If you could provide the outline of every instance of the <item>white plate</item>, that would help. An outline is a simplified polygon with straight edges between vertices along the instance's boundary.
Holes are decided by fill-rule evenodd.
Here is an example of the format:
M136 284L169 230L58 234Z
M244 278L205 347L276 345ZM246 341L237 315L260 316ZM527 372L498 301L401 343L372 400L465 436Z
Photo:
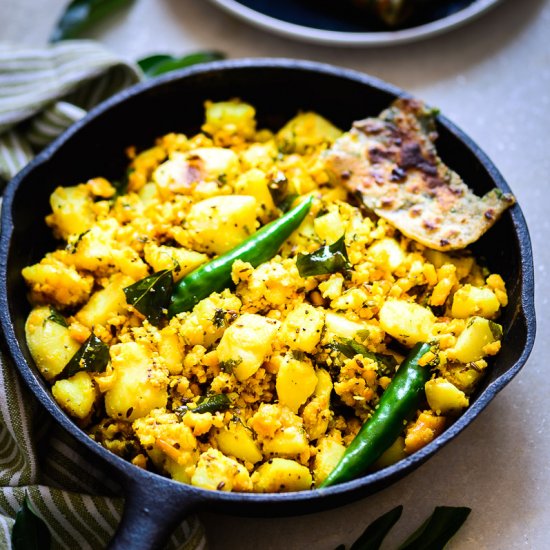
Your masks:
M271 32L291 38L304 41L329 45L348 46L379 46L405 43L436 35L454 28L476 18L502 0L464 0L460 2L448 2L454 6L444 16L417 22L417 25L393 30L381 30L375 26L370 28L365 24L366 30L360 30L360 24L348 18L336 16L333 20L325 10L296 0L281 1L251 0L210 0L217 6L251 24Z

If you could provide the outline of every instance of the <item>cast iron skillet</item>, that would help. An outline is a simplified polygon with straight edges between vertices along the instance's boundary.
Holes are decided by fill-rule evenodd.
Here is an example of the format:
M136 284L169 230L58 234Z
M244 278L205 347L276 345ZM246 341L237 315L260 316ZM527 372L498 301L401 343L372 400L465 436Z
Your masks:
M467 426L517 373L526 361L533 345L535 331L533 266L529 235L520 207L515 205L493 229L475 245L476 255L484 257L492 270L502 274L508 286L510 302L501 319L506 332L502 348L469 409L444 433L420 451L393 466L344 484L326 489L285 494L238 494L204 490L176 482L138 468L102 448L81 431L58 406L36 368L25 343L24 324L30 309L20 272L23 267L37 261L55 245L43 220L49 209L49 195L57 185L72 185L98 175L116 179L123 175L127 161L123 151L133 143L138 149L148 147L157 136L173 131L190 133L198 130L203 116L203 101L238 97L256 106L260 125L277 128L300 109L317 111L342 128L348 128L353 120L378 113L396 97L407 95L403 91L364 74L311 62L279 59L261 59L218 62L177 72L154 81L139 84L105 102L73 126L12 180L6 189L2 213L0 292L0 316L6 344L13 361L29 388L57 422L94 455L124 487L126 504L121 524L111 544L112 549L150 550L161 547L180 520L191 512L206 508L231 514L255 516L297 515L336 507L378 491L415 469ZM438 149L443 159L460 174L480 194L495 186L507 192L509 188L493 164L471 139L445 118L440 115Z

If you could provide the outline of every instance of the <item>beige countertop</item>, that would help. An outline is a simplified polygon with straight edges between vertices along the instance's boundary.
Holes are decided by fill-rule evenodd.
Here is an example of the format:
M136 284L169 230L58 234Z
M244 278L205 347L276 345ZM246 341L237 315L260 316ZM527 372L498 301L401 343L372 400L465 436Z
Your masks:
M550 381L543 376L548 361L543 344L550 339L549 307L550 231L550 0L507 0L476 21L441 36L403 46L348 49L304 44L267 34L225 14L205 0L137 0L132 8L89 35L130 59L157 52L185 53L201 49L219 49L232 58L253 56L288 57L317 60L365 71L399 86L438 107L484 149L504 175L515 194L529 223L534 249L538 321L538 334L535 348L525 368L468 429L414 473L380 493L338 509L324 513L280 519L250 519L203 513L211 549L270 550L313 548L331 550L341 543L350 544L371 520L398 504L404 504L404 514L384 548L401 539L423 520L437 504L472 507L471 517L449 546L454 550L478 549L548 549L548 523L550 519L550 436ZM44 44L65 0L0 0L0 40L17 41L33 45Z

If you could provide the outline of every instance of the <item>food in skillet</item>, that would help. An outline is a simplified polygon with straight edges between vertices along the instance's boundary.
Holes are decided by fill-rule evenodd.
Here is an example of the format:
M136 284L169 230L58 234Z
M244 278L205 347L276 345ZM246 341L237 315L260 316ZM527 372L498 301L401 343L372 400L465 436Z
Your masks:
M382 216L366 215L351 199L357 181L351 168L347 181L335 164L355 130L345 135L321 116L311 112L299 114L276 133L256 127L254 108L243 102L207 103L203 131L197 135L167 134L154 147L138 154L131 148L128 181L124 189L100 177L71 187L57 188L51 196L52 213L46 218L61 246L22 271L33 307L26 324L27 344L55 399L95 441L135 464L202 488L230 491L275 492L301 490L340 482L372 468L381 468L402 459L432 441L469 405L469 398L500 346L502 330L495 320L508 301L503 279L480 265L468 250L446 252L428 247L399 231ZM417 103L397 103L393 109L412 109L409 116L434 116ZM400 166L407 179L414 176L418 166ZM386 130L392 126L382 115L380 122ZM369 205L368 192L361 187L362 198Z

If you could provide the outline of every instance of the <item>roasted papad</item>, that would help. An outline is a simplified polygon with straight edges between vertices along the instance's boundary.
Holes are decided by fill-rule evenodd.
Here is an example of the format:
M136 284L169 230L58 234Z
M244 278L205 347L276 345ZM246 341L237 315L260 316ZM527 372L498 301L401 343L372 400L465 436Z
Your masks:
M327 166L337 179L353 193L357 193L367 208L390 222L407 236L431 248L444 251L464 248L479 239L515 201L513 196L494 188L481 198L475 195L458 175L439 159L434 143L437 137L435 126L435 111L428 109L422 102L412 99L398 99L376 118L368 118L354 123L352 129L340 137L326 154Z

